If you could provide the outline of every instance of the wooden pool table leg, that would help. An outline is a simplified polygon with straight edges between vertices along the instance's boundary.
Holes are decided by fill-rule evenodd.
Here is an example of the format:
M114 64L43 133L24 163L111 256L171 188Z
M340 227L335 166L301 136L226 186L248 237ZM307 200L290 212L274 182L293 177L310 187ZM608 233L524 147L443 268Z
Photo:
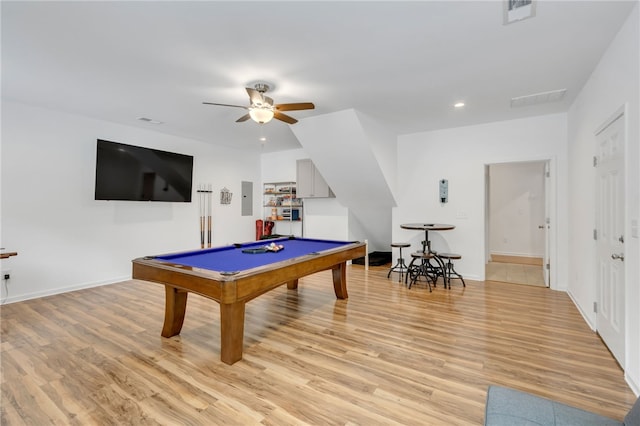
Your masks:
M163 328L161 335L164 337L171 337L179 334L183 325L186 309L188 292L165 284L166 297L165 300L165 316Z
M243 345L245 302L237 302L228 304L220 303L220 309L221 319L220 323L221 337L221 360L225 363L230 365L242 359Z
M347 289L346 270L346 261L335 266L332 270L333 281L335 294L338 299L347 299L348 297Z
M298 287L298 280L296 279L288 282L287 283L287 288L291 290L299 288Z

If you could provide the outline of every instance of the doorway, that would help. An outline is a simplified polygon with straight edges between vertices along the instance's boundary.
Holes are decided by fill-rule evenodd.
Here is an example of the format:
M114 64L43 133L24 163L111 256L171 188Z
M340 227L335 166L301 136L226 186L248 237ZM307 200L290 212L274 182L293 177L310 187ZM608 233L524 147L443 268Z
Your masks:
M549 223L548 203L549 195L549 160L530 161L490 164L486 166L485 174L486 182L486 250L485 280L549 287Z

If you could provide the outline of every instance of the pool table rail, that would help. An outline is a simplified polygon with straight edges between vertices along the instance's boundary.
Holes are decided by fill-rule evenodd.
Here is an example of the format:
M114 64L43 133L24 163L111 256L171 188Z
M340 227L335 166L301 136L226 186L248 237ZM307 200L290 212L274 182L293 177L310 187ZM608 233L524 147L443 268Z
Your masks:
M318 253L314 253L285 260L275 264L270 264L237 272L233 274L223 273L206 269L182 265L148 256L133 260L133 278L163 284L171 283L174 287L181 288L224 303L229 303L240 300L248 301L272 289L287 283L297 282L298 278L329 269L333 269L343 263L365 255L365 243L355 242L346 250L342 248L331 249ZM335 296L341 299L348 297L345 284L344 290ZM272 283L265 288L265 281ZM238 283L242 284L239 289Z

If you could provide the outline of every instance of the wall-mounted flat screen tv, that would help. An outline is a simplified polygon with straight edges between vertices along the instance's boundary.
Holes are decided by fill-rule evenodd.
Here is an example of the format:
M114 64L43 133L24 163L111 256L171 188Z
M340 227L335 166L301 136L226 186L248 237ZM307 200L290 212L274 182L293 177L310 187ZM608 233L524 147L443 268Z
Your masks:
M95 200L166 201L164 202L191 202L192 194L192 184L193 156L130 145L98 139L97 144L95 192Z

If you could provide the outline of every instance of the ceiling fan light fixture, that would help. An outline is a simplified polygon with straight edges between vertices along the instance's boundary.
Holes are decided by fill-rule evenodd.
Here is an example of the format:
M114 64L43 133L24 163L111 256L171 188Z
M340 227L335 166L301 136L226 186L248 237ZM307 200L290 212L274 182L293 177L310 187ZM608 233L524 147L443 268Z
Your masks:
M267 108L250 108L249 113L250 117L256 122L261 124L268 123L274 117L274 113L271 109Z
M269 122L274 118L288 124L295 124L298 120L282 112L285 111L293 111L314 109L315 105L310 102L288 103L275 104L273 99L265 95L267 91L273 88L272 84L256 83L255 88L245 87L246 91L249 96L250 106L246 106L208 102L202 104L239 108L249 111L235 122L244 122L250 119L260 124L264 124Z

